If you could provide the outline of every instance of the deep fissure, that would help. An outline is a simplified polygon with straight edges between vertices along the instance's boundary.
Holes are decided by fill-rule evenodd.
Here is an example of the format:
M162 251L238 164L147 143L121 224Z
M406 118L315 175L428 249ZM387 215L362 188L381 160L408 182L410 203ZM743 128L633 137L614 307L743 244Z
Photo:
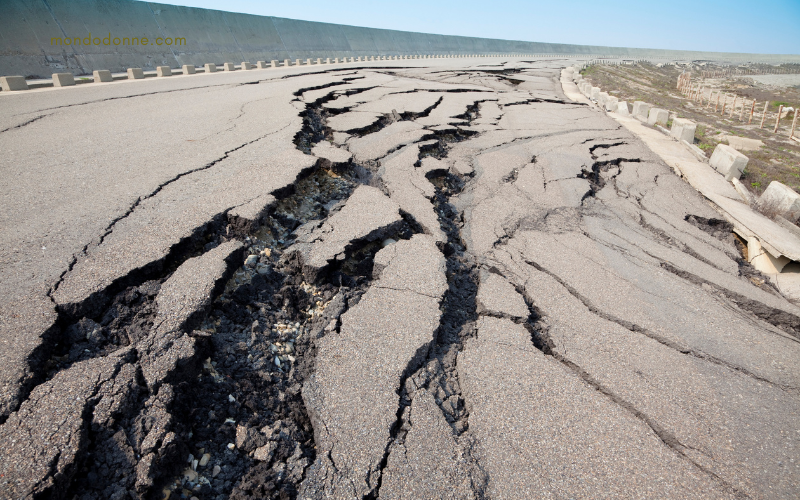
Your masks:
M364 496L364 500L379 499L383 476L393 444L402 445L409 429L404 416L416 392L422 390L430 392L445 419L453 430L454 436L461 436L468 428L468 414L459 382L456 364L457 356L467 339L476 336L477 304L477 270L473 257L466 251L466 247L461 238L462 215L450 202L450 198L459 194L464 188L469 178L444 171L429 172L427 177L436 189L432 202L442 230L448 239L439 246L446 259L446 275L448 286L440 306L442 313L439 326L433 336L433 342L426 347L427 355L422 359L415 358L407 368L401 379L399 393L399 404L382 460L378 469L380 473L376 487L368 494ZM447 155L447 139L439 138L433 148L426 150L420 147L419 160L431 155L441 159ZM483 493L481 485L472 485L479 498ZM464 451L469 457L469 449Z

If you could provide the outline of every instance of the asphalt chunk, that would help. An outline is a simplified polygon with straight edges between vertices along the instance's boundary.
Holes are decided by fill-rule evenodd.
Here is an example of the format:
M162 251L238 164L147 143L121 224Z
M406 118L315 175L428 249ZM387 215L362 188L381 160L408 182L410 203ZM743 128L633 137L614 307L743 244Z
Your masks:
M296 243L286 251L287 257L296 259L306 279L311 282L318 281L324 271L336 259L343 259L346 249L355 241L370 242L387 238L402 221L398 205L385 196L380 190L367 186L358 186L342 208L321 224L314 222L308 223L296 231Z
M323 337L318 344L316 371L303 387L303 395L313 423L318 451L317 460L311 467L300 493L307 496L361 497L370 493L378 486L381 465L387 452L400 403L398 395L403 379L425 359L440 318L439 302L446 288L443 257L429 236L417 234L407 241L400 241L385 248L376 255L376 261L388 262L380 277L364 295L358 304L343 314L338 334Z

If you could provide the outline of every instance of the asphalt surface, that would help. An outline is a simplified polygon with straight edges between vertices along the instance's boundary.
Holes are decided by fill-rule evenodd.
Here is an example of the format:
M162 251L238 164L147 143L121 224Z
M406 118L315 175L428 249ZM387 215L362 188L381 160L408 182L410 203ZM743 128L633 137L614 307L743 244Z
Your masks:
M384 61L366 64L246 71L0 94L0 197L0 383L0 498L161 498L165 494L200 498L797 498L800 494L800 310L767 286L755 285L732 238L701 223L719 216L703 198L634 136L595 108L569 100L561 90L560 71L567 61L473 60Z

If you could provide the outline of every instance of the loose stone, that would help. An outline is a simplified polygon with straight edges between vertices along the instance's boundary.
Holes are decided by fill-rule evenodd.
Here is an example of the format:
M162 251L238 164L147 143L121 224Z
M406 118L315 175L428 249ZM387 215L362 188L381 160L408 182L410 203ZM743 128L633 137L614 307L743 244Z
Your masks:
M183 473L183 476L186 481L195 481L197 478L197 472L196 472L190 468L186 468Z

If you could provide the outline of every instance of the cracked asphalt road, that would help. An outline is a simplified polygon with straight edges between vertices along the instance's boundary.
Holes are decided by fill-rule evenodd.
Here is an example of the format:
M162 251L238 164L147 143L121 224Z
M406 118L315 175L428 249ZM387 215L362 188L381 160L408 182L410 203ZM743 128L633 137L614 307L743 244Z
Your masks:
M800 310L768 287L755 286L732 239L696 221L719 218L707 202L635 137L598 111L565 98L559 82L561 61L480 60L387 61L365 65L220 73L1 95L0 330L0 496L4 498L160 498L167 494L189 498L797 498L800 493Z

